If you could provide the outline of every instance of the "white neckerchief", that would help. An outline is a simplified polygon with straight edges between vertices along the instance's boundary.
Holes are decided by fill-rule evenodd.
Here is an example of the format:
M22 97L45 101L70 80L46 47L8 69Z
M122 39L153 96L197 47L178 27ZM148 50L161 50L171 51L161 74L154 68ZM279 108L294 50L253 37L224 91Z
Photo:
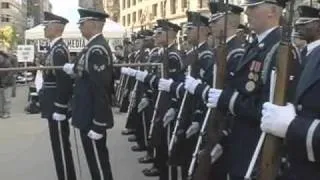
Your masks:
M62 36L58 36L60 37L57 37L50 42L50 48L52 48L55 43L61 39L62 39Z
M233 39L236 35L237 34L235 34L231 36L226 39L226 43L227 43Z
M317 46L320 46L320 39L317 40L312 42L308 44L307 45L307 55L306 53L307 57Z
M199 42L198 48L199 48L208 41L204 41L200 43Z
M97 37L103 33L99 33L93 36L87 41L86 46L88 44Z
M161 47L159 51L159 54L163 54L164 52L164 47ZM172 42L172 43L168 45L168 48L171 48L175 43L175 41Z
M262 33L261 32L258 36L257 34L258 43L262 42L265 38L266 37L275 29L279 26L274 26L276 27L273 27L267 30Z

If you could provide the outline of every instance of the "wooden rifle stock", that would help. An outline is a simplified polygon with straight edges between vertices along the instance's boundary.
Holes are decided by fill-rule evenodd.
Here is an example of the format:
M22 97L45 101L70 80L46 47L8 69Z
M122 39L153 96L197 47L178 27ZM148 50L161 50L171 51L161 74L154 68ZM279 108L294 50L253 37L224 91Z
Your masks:
M224 118L225 115L221 113L215 108L208 108L205 120L202 129L204 130L206 125L208 140L203 149L199 152L200 148L195 150L194 155L198 155L198 165L193 175L191 171L189 173L189 178L195 180L205 180L209 179L209 176L211 168L211 150L213 150L214 146L217 145L223 136L223 131L226 127L227 124ZM213 88L223 89L225 85L225 80L227 60L227 50L226 43L227 29L228 13L229 9L228 4L228 0L226 0L225 5L223 0L219 0L219 7L220 11L225 11L224 24L224 30L220 32L219 43L216 49L217 57L215 67L212 69L214 70L213 75ZM198 140L202 141L204 132L201 132Z
M275 86L273 103L277 105L285 105L287 100L287 96L290 74L292 72L293 60L292 50L293 48L291 44L291 31L292 33L291 26L293 21L294 9L294 0L291 0L290 2L288 18L287 24L284 25L284 28L281 41L279 47L277 56L276 67L276 82ZM272 180L276 179L281 162L281 151L282 139L269 134L267 134L265 140L262 151L261 167L261 172L258 178L260 180Z
M211 111L209 116L205 116L210 119L203 121L207 123L207 130L208 142L205 144L204 149L197 153L198 155L198 165L194 172L193 179L196 180L205 180L209 179L209 175L211 168L211 156L210 154L215 145L219 143L223 136L223 131L226 127L225 115L221 113L216 108L212 108L207 111ZM226 62L226 57L227 51L226 44L223 43L218 46L216 50L217 56L216 66L217 66L215 75L216 80L215 81L214 88L223 89L225 84L226 65L227 61Z

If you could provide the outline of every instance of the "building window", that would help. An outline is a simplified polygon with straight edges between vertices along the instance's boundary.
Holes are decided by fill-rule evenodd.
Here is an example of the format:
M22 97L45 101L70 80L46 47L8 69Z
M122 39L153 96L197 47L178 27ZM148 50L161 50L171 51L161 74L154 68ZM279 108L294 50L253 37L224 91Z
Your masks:
M126 17L124 16L123 15L122 20L123 26L126 26Z
M166 3L161 2L160 7L160 11L161 17L166 17L166 11L167 13L166 8L166 6L165 8L166 4Z
M182 0L182 9L184 9L188 8L188 0Z
M10 22L10 16L8 15L2 15L1 18L1 22Z
M141 8L138 12L138 20L141 21L142 17L142 12Z
M10 4L7 2L2 2L1 4L1 8L4 9L9 9L10 8Z
M137 19L136 16L136 12L133 12L132 19L133 24L135 24Z
M127 0L127 8L130 8L131 4L130 5L130 0Z
M176 12L176 5L177 1L175 0L171 0L170 3L171 1L170 6L171 14L175 14Z
M152 7L152 15L153 17L157 17L158 4L153 4Z
M133 4L132 2L133 6L136 5L136 0L133 0Z
M208 0L199 0L199 8L206 8L207 2L208 4Z
M125 9L126 7L126 0L122 0L122 7L123 5L122 9Z
M127 25L130 26L131 22L131 15L129 13L127 16Z

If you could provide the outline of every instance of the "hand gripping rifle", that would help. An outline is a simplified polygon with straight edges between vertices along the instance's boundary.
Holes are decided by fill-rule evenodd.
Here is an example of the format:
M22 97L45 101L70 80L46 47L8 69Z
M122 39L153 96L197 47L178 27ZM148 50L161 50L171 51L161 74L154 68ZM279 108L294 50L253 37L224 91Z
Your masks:
M278 105L285 105L287 99L290 74L293 64L293 57L292 52L293 48L291 42L292 25L293 21L294 11L294 6L295 0L290 0L288 4L289 4L289 10L286 14L287 18L287 22L283 25L283 29L282 36L278 50L275 73L272 73L271 79L275 79L276 82L270 82L270 97L270 101ZM246 179L250 179L252 171L258 157L259 153L262 147L262 156L259 176L258 179L261 180L272 180L276 179L281 162L281 150L282 140L279 138L269 134L262 133L252 159L245 177ZM273 98L273 94L271 92L275 92ZM276 86L273 88L271 87Z
M152 146L160 145L161 143L161 138L163 138L162 129L163 129L162 118L156 118L159 114L159 108L165 108L161 106L165 106L168 102L166 98L167 94L165 92L159 91L157 95L152 118L148 136L148 138ZM164 78L168 78L168 65L169 57L168 59L169 53L168 55L169 51L168 44L169 46L168 37L168 30L166 33L166 41L167 43L165 49L164 47L165 58L162 59L162 63L163 65L161 71L161 77ZM166 6L166 0L164 0L163 5L165 8ZM166 20L164 15L166 14L163 11L163 19Z
M216 144L217 145L224 135L223 132L227 126L224 115L215 108L208 108L204 121L201 128L198 140L196 146L188 172L188 179L199 180L204 180L209 179L210 170L211 164L211 152L214 148ZM219 3L220 8L222 13L223 9L225 13L224 31L220 32L219 43L216 49L217 57L216 62L213 69L213 88L223 89L224 87L226 70L227 56L226 38L227 34L228 9L228 0L227 0L225 6L221 0ZM205 145L203 150L200 151L200 148L205 135L205 131L207 131L208 141Z
M125 85L126 79L124 74L121 74L120 77L120 82L116 92L116 100L118 104L120 104L121 96L121 94L123 94L124 87L123 86ZM124 49L124 53L123 55L124 59L127 59L129 54L129 50L128 49L129 43L127 39L124 39L123 41Z
M137 79L134 85L134 87L131 93L130 99L130 103L128 109L128 118L129 118L134 109L134 108L138 102L135 101L137 101L137 97L139 97L137 93L138 93L138 90L139 82ZM146 52L144 44L143 46L140 50L140 51L137 56L138 56L136 60L136 63L140 63L144 61L142 60L145 56ZM138 70L140 70L140 67L138 67Z
M179 109L174 128L169 144L168 150L169 152L169 162L174 161L174 156L173 154L180 150L175 151L174 148L177 143L177 141L182 139L178 139L178 138L181 134L182 133L186 133L183 131L179 131L180 127L182 127L184 122L183 118L183 114L189 106L185 102L192 100L187 90L186 89ZM198 57L199 59L198 51L196 47L194 47L192 51L191 49L187 54L187 59L185 60L186 64L190 64L188 66L188 75L190 75L195 74L192 72L196 72L199 71L199 62ZM197 28L198 33L197 31L198 41L199 39L199 30L200 28L198 23ZM179 165L180 165L180 162L174 164ZM200 14L199 16L199 22L200 20ZM185 113L189 113L191 112L187 112ZM199 40L198 43L199 45Z

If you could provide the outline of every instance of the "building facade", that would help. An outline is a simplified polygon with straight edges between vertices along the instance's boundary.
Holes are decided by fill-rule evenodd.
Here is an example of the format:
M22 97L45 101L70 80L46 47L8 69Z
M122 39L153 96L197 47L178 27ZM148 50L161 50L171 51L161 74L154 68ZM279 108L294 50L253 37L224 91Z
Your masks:
M27 27L27 17L26 19L27 11L27 6L26 1L18 0L0 0L0 9L1 7L0 14L0 28L2 28L8 25L14 27L14 28L16 32L16 37L19 39L23 39L24 33L24 31Z
M116 22L119 22L120 18L119 19L120 15L120 1L118 0L103 0L104 8L107 13L110 14L111 19Z
M52 10L52 5L49 0L27 0L27 24L28 28L31 28L41 23L44 19L44 11L48 11L51 12Z
M88 8L102 11L104 10L104 5L103 1L105 0L79 0L79 6L84 8Z
M164 18L168 19L174 23L181 25L186 22L187 18L186 17L186 12L187 10L199 12L209 15L208 4L209 0L120 0L120 18L119 22L126 28L128 32L133 32L137 31L143 27L149 28L153 27L157 19ZM229 3L239 4L241 0L230 0Z

